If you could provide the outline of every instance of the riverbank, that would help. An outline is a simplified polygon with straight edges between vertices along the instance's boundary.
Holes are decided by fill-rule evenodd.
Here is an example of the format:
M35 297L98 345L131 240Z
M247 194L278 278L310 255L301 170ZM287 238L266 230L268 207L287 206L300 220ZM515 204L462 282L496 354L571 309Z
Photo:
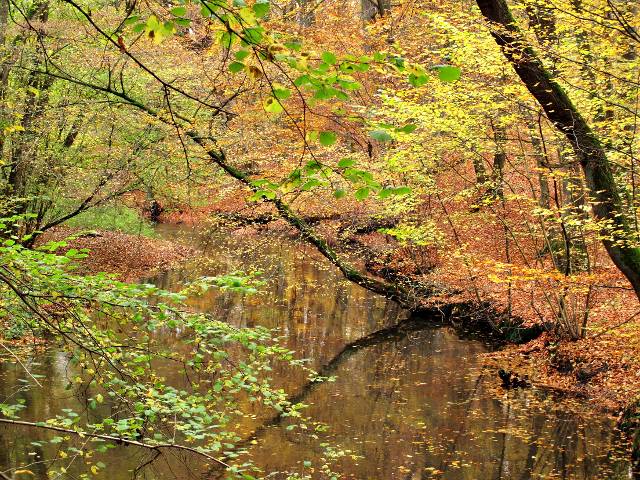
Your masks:
M38 239L37 246L52 241L65 241L68 245L60 249L60 253L72 248L79 250L84 249L89 249L89 256L80 262L80 273L87 274L102 272L117 274L122 281L132 282L159 272L167 270L194 254L195 250L191 247L160 238L151 238L146 236L129 234L118 231L100 230L93 230L89 232L83 232L78 229L63 227L59 227L46 232Z
M635 332L640 325L634 317L622 326L615 315L600 315L595 317L586 338L570 342L552 331L544 331L541 335L531 334L536 328L542 332L541 323L531 316L518 319L529 331L522 344L507 344L498 351L482 355L488 370L496 371L500 368L528 376L534 386L545 388L586 399L605 412L620 416L625 409L633 405L640 388L640 346ZM73 239L68 248L89 248L92 253L82 264L88 273L103 271L120 274L123 280L131 281L148 275L155 271L167 270L193 252L190 248L164 240L112 232L97 232ZM414 282L426 278L444 285L451 273L437 265L423 273L419 271L409 249L402 249L387 236L368 228L351 228L349 247L344 249L344 253L359 261L358 267L383 277L382 266ZM491 283L487 283L487 289L472 290L462 282L451 282L448 295L425 299L423 309L446 313L447 321L453 323L468 322L471 328L486 331L493 329L492 334L496 340L515 339L502 323L506 316L504 305L494 301L478 302L476 298L491 299L494 294ZM296 231L279 221L271 221L258 214L257 221L242 221L242 215L234 216L226 212L217 219L233 224L237 235L254 235L265 229L281 234L296 235ZM331 244L338 247L345 244L345 232L339 221L323 222L321 230ZM40 241L59 240L79 232L68 229L59 229L45 236ZM367 262L365 258L377 258L377 262ZM512 302L521 301L516 292ZM370 253L363 254L365 247Z
M475 310L474 318L484 315L494 316L477 328L491 328L491 321L495 319L495 336L515 340L498 323L506 317L516 319L526 329L538 329L541 335L529 335L522 344L506 346L499 351L485 356L488 368L512 370L529 377L535 385L586 398L604 411L618 415L635 402L640 391L640 337L640 316L636 316L637 301L632 291L626 288L624 280L610 263L603 260L591 276L607 280L606 287L592 289L590 303L586 311L576 307L573 313L576 321L582 320L581 315L589 315L584 338L570 339L558 329L550 299L543 299L545 285L558 280L549 276L541 278L524 278L522 272L513 272L511 282L496 278L495 269L466 264L459 256L447 256L429 247L417 248L404 245L374 227L368 228L372 218L351 216L317 223L315 217L310 220L328 243L352 258L359 268L383 277L391 270L393 274L388 280L398 281L399 277L416 285L423 280L443 286L446 294L424 299L423 308L438 311L452 305L467 305L463 316L469 321L469 311ZM223 209L211 208L217 213L215 225L222 223L239 232L250 230L253 235L265 230L295 235L299 234L265 209L266 213L228 207ZM541 298L548 303L545 309L538 308ZM508 266L515 271L517 266Z

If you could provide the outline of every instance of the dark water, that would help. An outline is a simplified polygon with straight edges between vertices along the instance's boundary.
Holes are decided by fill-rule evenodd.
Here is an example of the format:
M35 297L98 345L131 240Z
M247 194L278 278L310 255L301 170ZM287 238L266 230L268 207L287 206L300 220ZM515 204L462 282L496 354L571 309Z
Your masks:
M612 419L603 417L579 402L555 399L536 390L502 391L493 373L481 369L482 356L489 348L480 340L459 337L452 329L423 325L373 337L351 349L347 344L404 319L407 315L394 304L345 281L306 245L273 236L251 237L216 235L204 238L182 229L161 227L165 237L182 237L201 245L206 254L183 267L151 279L160 286L171 290L187 279L245 269L260 269L268 282L262 294L244 298L228 293L212 292L189 302L193 307L240 326L262 325L278 329L298 356L311 359L312 366L336 377L335 381L309 388L302 373L288 370L277 371L280 383L309 405L307 414L331 427L319 439L337 446L348 454L335 465L345 479L618 479L631 478L623 444L618 443ZM51 350L32 359L31 369L44 375L44 388L28 387L23 369L8 361L0 364L0 403L20 397L27 401L26 418L48 418L66 407L78 408L83 402L64 389L73 372L63 353ZM251 424L261 445L251 452L256 463L267 472L292 468L305 473L304 460L317 462L324 453L310 438L288 430L279 422L264 428ZM59 455L54 445L33 446L42 433L20 428L4 428L0 430L0 471L25 467L34 474L20 474L17 478L45 478L47 462ZM191 458L180 456L158 461L142 475L148 478L188 478L191 472L198 478L225 478L214 471L206 472ZM109 452L104 460L111 468L97 476L114 480L132 478L132 469L148 458L148 453L120 447ZM83 458L76 458L63 478L76 478L83 469Z

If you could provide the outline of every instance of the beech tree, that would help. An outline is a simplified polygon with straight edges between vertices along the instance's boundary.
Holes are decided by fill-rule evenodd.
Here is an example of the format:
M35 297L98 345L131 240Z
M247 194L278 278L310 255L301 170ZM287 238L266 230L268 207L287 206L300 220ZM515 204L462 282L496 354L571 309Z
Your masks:
M524 39L510 10L506 0L477 0L477 4L485 18L490 22L491 33L523 83L544 110L547 117L566 137L581 165L591 198L590 203L595 217L604 222L603 235L603 243L612 260L627 278L640 299L640 249L634 245L637 232L632 231L624 214L621 196L603 145L583 116L574 106L566 93L554 79L552 73L544 65L532 47ZM631 37L637 36L631 29Z

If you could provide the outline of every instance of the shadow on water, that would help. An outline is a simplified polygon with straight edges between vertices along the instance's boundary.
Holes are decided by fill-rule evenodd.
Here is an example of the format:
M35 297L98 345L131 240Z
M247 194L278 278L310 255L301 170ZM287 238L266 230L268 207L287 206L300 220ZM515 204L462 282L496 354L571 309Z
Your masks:
M396 305L347 282L302 243L271 236L245 238L226 235L203 237L181 228L159 226L164 237L184 237L203 248L205 254L182 267L150 279L161 287L174 290L184 281L202 275L213 275L243 269L257 269L268 281L262 294L241 298L231 293L213 292L188 300L192 307L239 326L261 325L281 331L285 343L324 375L336 377L334 382L308 383L303 373L286 369L275 370L274 377L308 407L305 414L329 426L328 432L317 431L320 442L287 427L288 420L275 417L247 427L244 443L256 463L267 472L291 469L306 473L305 461L320 462L325 452L317 446L326 441L348 452L335 468L349 479L616 479L631 478L624 445L617 445L613 422L575 400L554 398L536 390L502 391L496 378L482 369L482 354L490 350L490 345L425 318L408 318ZM65 407L79 408L81 401L64 389L74 372L63 353L51 350L33 359L35 371L45 376L44 389L27 388L22 370L12 363L0 363L0 400L22 397L27 401L26 418L51 417ZM28 463L35 478L45 478L46 462L58 455L54 445L32 445L42 433L24 429L4 428L0 430L0 468L4 470ZM105 455L110 480L131 479L133 468L148 459L148 453L131 448L116 448ZM145 473L147 478L188 478L190 468L199 479L206 470L185 455L156 462ZM218 478L218 472L208 471L208 478ZM172 372L174 382L179 382L179 372ZM167 341L178 341L169 335Z

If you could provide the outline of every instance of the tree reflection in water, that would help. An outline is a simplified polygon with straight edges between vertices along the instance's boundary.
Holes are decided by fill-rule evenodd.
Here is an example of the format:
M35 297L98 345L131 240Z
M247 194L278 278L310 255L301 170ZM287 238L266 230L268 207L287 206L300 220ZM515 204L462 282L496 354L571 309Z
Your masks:
M579 402L556 399L533 390L502 390L493 372L483 372L481 355L489 349L482 341L460 337L452 328L430 326L423 321L404 323L401 329L384 330L407 317L397 306L347 282L298 242L268 236L247 240L219 235L208 239L205 256L180 269L152 279L160 286L173 289L184 279L245 269L259 269L269 281L262 295L242 299L228 293L214 292L191 300L191 305L236 325L262 325L280 330L290 348L325 374L337 376L335 382L307 385L302 373L277 367L273 377L309 405L308 415L330 426L320 439L350 450L355 457L341 460L337 469L350 479L575 479L630 478L623 448L617 454L612 420L597 415ZM74 371L62 354L52 349L46 355L38 355L34 371L43 375L44 389L26 389L22 381L23 371L14 365L0 362L0 401L13 396L26 399L26 418L46 418L83 400L71 397L65 386ZM317 442L285 428L285 424L248 405L257 415L244 426L248 439L261 440L250 452L265 472L301 466L304 460L317 461L322 454ZM57 455L54 445L33 446L42 433L24 429L2 428L0 432L0 468L5 469L27 463L35 478L45 478L45 463ZM203 466L183 454L159 457L145 471L146 478L173 478L202 477ZM109 480L130 479L134 468L152 459L148 453L121 447L106 453ZM180 332L165 332L163 341L180 349ZM185 382L181 372L167 368L165 375L175 385ZM179 235L180 231L166 230L165 236ZM190 242L200 242L200 237L192 236Z

